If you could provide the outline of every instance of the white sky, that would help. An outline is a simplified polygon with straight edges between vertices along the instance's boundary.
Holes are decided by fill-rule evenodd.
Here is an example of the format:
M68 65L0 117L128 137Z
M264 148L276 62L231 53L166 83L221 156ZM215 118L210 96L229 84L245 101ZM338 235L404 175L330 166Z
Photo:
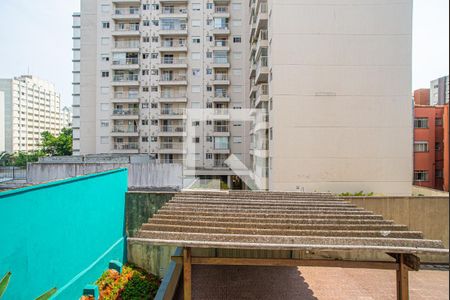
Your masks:
M71 97L72 67L72 13L80 10L78 0L0 0L0 78L7 78L29 73L38 76L55 84L57 88L62 94L63 104L70 106L72 101ZM414 0L414 33L413 56L413 88L429 87L429 82L434 79L449 74L449 0Z

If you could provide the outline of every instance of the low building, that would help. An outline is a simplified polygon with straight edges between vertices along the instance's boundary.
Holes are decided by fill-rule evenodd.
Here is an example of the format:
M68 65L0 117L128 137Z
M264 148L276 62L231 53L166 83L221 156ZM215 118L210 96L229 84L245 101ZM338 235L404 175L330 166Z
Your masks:
M449 152L448 141L448 105L444 106L416 105L414 111L415 115L414 126L414 185L448 191L448 158ZM447 160L447 172L444 171L444 160ZM446 110L447 118L443 118ZM447 183L446 188L444 182L446 181ZM444 140L446 141L447 145L445 145Z
M418 105L430 105L430 89L419 89L415 91L414 92L414 103Z
M0 152L6 151L10 153L34 151L38 149L41 141L41 133L47 131L55 135L60 134L61 128L60 94L56 89L53 84L30 75L25 75L11 79L0 79L0 90L3 94L1 102L3 103L1 108L4 112L1 117L2 125L0 125Z

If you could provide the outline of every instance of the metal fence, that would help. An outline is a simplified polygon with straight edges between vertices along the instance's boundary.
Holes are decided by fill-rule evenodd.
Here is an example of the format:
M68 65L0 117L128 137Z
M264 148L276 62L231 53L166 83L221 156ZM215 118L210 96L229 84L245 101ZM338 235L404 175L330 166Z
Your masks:
M26 180L27 176L27 169L24 167L0 167L0 182L3 182L17 180Z

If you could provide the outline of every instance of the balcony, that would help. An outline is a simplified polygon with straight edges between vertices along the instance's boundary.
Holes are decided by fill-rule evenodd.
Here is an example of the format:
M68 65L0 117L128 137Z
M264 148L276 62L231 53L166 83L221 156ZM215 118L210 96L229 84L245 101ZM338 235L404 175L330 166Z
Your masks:
M256 44L256 57L260 56L262 53L262 51L266 51L264 52L267 53L268 45L269 47L268 36L268 31L266 30L261 30Z
M112 119L125 119L134 120L139 119L139 109L137 108L132 108L130 109L114 109L112 115Z
M176 39L172 40L165 40L161 41L161 46L159 47L159 51L162 52L186 52L188 51L187 44L186 40L183 40Z
M215 6L214 10L213 17L222 18L228 18L230 17L230 13L229 8L228 6Z
M112 136L137 136L139 135L138 128L137 126L133 125L114 125L113 128L112 132Z
M215 85L230 85L230 81L229 77L227 73L218 73L214 74L214 79L212 80L212 84Z
M120 70L131 69L131 70L135 69L139 69L139 58L135 57L136 58L129 58L113 60L112 63L112 69L115 70Z
M162 69L167 68L165 69L170 68L170 69L181 68L185 69L188 67L186 58L179 58L167 57L163 57L158 67Z
M228 94L227 90L223 89L218 89L220 90L215 90L214 95L212 101L215 102L230 102L230 98Z
M186 118L186 109L184 108L162 108L160 112L159 117L161 119L182 119Z
M267 84L262 84L257 86L256 96L255 107L258 107L262 102L266 102L269 101L269 85Z
M229 167L225 162L225 160L214 160L214 168L227 169L229 169Z
M112 85L115 86L134 86L139 85L139 75L137 74L127 74L123 75L114 75Z
M214 125L213 132L213 136L221 137L222 136L230 136L230 132L229 125Z
M185 126L181 125L162 125L160 128L159 136L185 136L187 135Z
M182 154L186 154L187 152L185 145L181 142L161 142L160 144L159 153L165 153Z
M219 39L214 41L214 45L212 46L212 50L215 51L230 51L230 46L228 40L223 39Z
M218 26L213 28L212 30L212 34L215 35L228 35L230 34L230 30L227 24L223 26Z
M230 118L230 112L228 108L217 108L213 109L213 119L218 120L229 120Z
M218 56L220 57L215 57L213 58L212 67L215 68L230 68L230 63L228 59L228 57Z
M117 20L139 20L140 18L140 12L139 8L134 7L130 7L128 8L116 8L113 13L112 18L112 19Z
M138 153L139 151L139 143L114 143L113 146L113 152L118 153Z
M187 78L186 74L171 75L167 75L163 74L163 76L161 76L159 83L160 86L174 86L187 85Z
M160 28L159 33L161 36L174 35L186 35L188 34L187 27L187 23L177 23L173 24L162 24Z
M256 77L255 79L257 84L262 83L267 83L268 81L269 72L268 63L268 57L266 56L261 56L257 63L256 70Z
M139 24L117 24L114 31L112 33L113 36L140 36L139 28Z
M262 2L259 6L256 19L256 34L258 35L260 30L265 29L267 29L268 21L268 5L266 2Z
M165 18L187 18L188 16L188 11L186 7L163 7L161 8L160 19Z
M188 101L186 92L170 91L162 91L160 97L159 101L164 103L167 102L177 102L184 103Z
M122 41L117 41L114 43L114 47L113 52L139 52L140 50L140 41L138 40L124 40Z
M137 91L135 92L115 92L113 95L112 103L139 103L139 95Z

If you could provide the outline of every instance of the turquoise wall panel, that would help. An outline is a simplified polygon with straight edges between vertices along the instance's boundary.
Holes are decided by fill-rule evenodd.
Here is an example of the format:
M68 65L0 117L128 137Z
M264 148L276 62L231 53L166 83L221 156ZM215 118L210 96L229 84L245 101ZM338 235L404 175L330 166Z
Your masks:
M59 288L54 298L61 299L78 299L85 284L94 282L107 267L110 260L124 261L126 245L125 228L125 196L127 189L127 171L122 169L102 173L79 177L21 189L0 193L0 277L8 271L12 272L11 280L3 299L34 299L54 287Z

